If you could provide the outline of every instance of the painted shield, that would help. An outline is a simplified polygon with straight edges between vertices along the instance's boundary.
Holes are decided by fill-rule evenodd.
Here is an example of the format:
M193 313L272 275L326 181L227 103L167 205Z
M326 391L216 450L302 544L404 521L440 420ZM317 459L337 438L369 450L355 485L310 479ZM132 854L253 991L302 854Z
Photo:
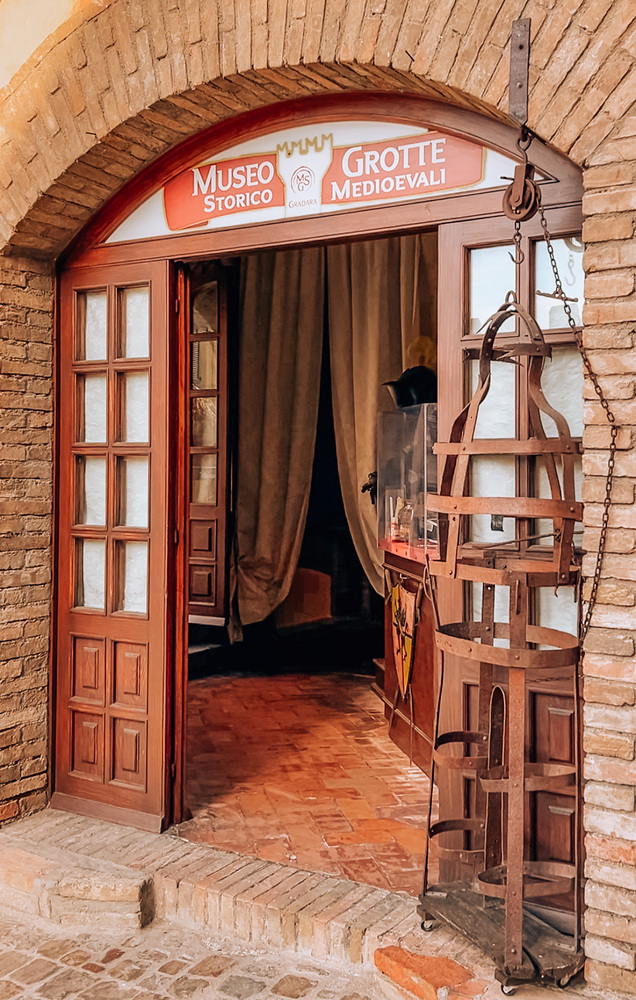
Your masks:
M391 588L392 629L394 661L400 691L403 697L406 695L410 682L412 669L416 610L416 594L408 591L400 583Z

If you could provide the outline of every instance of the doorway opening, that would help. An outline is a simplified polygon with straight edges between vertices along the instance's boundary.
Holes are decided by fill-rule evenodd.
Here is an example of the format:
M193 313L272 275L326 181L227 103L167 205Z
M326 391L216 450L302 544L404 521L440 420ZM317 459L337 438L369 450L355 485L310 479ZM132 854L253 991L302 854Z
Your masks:
M191 616L189 627L189 678L187 708L186 796L190 816L178 829L186 839L414 895L420 892L429 784L414 752L410 716L419 706L403 703L398 717L392 711L397 680L385 675L383 658L387 619L380 554L375 552L375 590L354 545L351 521L357 519L358 549L376 515L369 494L360 492L368 474L375 471L374 438L377 409L395 409L386 383L413 365L411 345L416 338L430 340L429 364L436 354L436 233L339 247L257 254L233 260L227 305L228 409L228 600L231 628L205 624L201 614ZM266 407L276 405L289 412L287 396L299 390L285 385L276 401L260 396L251 362L245 359L245 340L262 353L261 364L270 366L269 383L282 376L297 379L314 408L313 460L308 462L304 517L293 506L288 517L300 521L298 546L290 546L292 567L276 564L287 593L267 614L254 614L254 584L265 558L241 590L239 568L245 545L247 561L251 555L241 498L258 507L253 493L269 488L251 425L258 415L278 426ZM347 390L357 395L351 419L371 421L366 433L371 443L367 465L355 466L348 497L342 481L348 472L342 398ZM308 386L302 359L290 366L280 362L281 354L296 352L303 332L318 339ZM301 314L309 301L320 305L320 324ZM297 287L314 279L320 291L306 291L300 304ZM250 280L258 286L258 317L250 300ZM274 257L278 257L287 289L279 288ZM347 268L349 302L343 299L342 268ZM288 493L294 469L279 472ZM287 329L272 351L276 323ZM249 468L241 451L248 436L251 444ZM261 481L245 483L255 467L260 469ZM290 408L296 414L308 401L297 398ZM312 255L309 264L290 259L301 253ZM342 338L349 337L348 358L342 359ZM250 322L260 324L262 336L254 338ZM196 310L197 284L192 283L191 302ZM242 620L241 594L250 620ZM359 367L357 386L350 370L352 365ZM287 438L282 450L295 448Z

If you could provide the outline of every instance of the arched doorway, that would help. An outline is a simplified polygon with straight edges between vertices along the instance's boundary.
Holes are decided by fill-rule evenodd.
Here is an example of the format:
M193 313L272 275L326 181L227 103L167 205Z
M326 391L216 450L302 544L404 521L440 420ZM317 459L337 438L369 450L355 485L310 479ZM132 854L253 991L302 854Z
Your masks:
M184 814L183 752L186 673L187 582L194 572L211 617L226 618L229 606L218 582L226 577L218 553L226 512L218 443L184 448L190 370L185 343L211 353L219 333L191 330L186 265L271 248L329 246L349 241L436 231L439 251L439 422L442 435L462 404L480 324L511 279L505 268L512 227L501 215L501 194L518 156L514 133L500 123L451 107L411 96L363 94L296 101L248 114L193 137L137 177L91 223L65 257L60 274L60 385L70 387L61 396L58 440L60 476L58 598L56 717L56 771L54 804L157 829ZM580 229L580 178L575 166L539 142L533 150L554 235L570 238ZM542 263L539 225L532 222L524 236L527 264L517 292L534 309ZM305 181L310 195L290 194L302 163L287 171L293 155L317 157ZM202 510L187 509L182 484L192 479L195 455ZM475 679L458 676L458 705L465 718L471 711ZM554 343L568 351L568 336L556 315L547 321ZM497 275L492 302L481 302L482 274ZM196 398L217 398L219 430L225 417L218 387L202 388ZM465 597L448 586L447 607ZM215 192L217 166L223 200Z

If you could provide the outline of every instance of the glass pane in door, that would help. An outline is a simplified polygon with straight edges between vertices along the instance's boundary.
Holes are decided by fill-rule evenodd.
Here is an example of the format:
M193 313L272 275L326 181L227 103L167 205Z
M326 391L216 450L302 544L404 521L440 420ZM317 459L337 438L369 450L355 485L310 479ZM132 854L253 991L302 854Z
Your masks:
M583 387L584 383L582 358L576 345L553 346L551 358L546 359L543 370L541 384L546 400L566 418L572 437L581 437L583 433ZM547 415L541 414L543 428L548 436L555 436L557 432L555 422Z
M494 621L497 623L505 623L509 622L509 618L510 608L509 604L510 598L510 588L503 586L495 586L494 605ZM471 583L472 621L482 621L483 583ZM494 646L502 648L509 648L509 639L497 638L492 641Z
M81 375L77 377L78 403L78 417L77 440L81 442L94 443L105 443L107 439L107 375Z
M75 606L101 610L105 609L105 584L106 546L104 540L84 539L77 539L76 544L75 571Z
M196 447L217 447L217 397L196 397L191 399L191 446Z
M546 359L542 377L542 387L546 400L566 418L572 437L581 437L583 433L583 365L579 350L575 345L553 346L551 359ZM535 466L535 487L536 495L542 498L552 497L545 462L537 459ZM539 544L552 545L553 523L551 519L539 519L536 523L536 533L545 537L539 538ZM582 497L582 457L577 455L574 462L575 494L579 501ZM546 434L551 437L557 436L556 426L552 418L545 414L541 414L541 421ZM575 543L580 545L582 525L577 525L575 532ZM557 460L557 471L562 489L562 478L560 464Z
M100 360L105 360L107 356L107 291L89 291L78 293L77 298L78 317L76 343L76 359L89 361Z
M535 247L535 317L540 327L544 330L567 328L568 320L561 300L555 296L555 279L545 242L536 242ZM560 279L576 325L581 325L584 295L583 245L580 236L551 240Z
M147 610L148 582L148 544L144 541L128 541L126 542L117 542L117 553L116 557L119 581L119 593L117 605L117 610L145 614Z
M149 356L149 290L148 286L119 289L120 314L119 357L134 358L144 358Z
M491 366L491 379L489 391L480 407L475 429L475 439L514 439L515 432L516 372L514 365L502 362L494 362ZM479 496L513 497L515 493L515 462L512 456L478 455L471 458L471 495ZM471 515L470 541L478 543L499 543L514 539L514 520L510 518L492 517L487 514ZM478 386L479 362L471 358L469 370L472 394Z
M147 372L131 372L119 376L119 382L120 400L119 404L120 424L118 440L125 442L149 442L149 378Z
M487 394L480 406L475 429L475 439L515 438L516 386L516 365L504 362L492 362L491 367L490 387ZM479 361L471 358L470 370L471 396L477 390L479 376Z
M471 495L475 497L515 497L515 457L507 456L474 456L471 463ZM477 543L492 543L499 544L504 541L511 541L515 536L515 519L499 515L483 514L473 514L470 519L470 541Z
M216 332L218 327L218 284L215 280L201 286L194 297L192 308L192 333L195 334Z
M511 245L478 248L469 252L469 327L465 334L476 334L493 313L504 303L507 293L515 290L515 266L509 255L515 248ZM510 318L499 328L505 332L515 330L514 319Z
M575 590L570 587L562 587L555 593L554 588L537 588L537 625L576 635L578 634L578 603L574 600Z
M77 456L76 461L76 523L90 525L106 525L106 459L102 457Z
M191 389L196 390L218 389L218 340L200 340L191 342Z
M117 464L117 485L118 507L117 524L125 526L143 528L148 528L149 494L148 457L119 457Z
M213 505L217 503L217 454L192 454L191 459L191 502Z

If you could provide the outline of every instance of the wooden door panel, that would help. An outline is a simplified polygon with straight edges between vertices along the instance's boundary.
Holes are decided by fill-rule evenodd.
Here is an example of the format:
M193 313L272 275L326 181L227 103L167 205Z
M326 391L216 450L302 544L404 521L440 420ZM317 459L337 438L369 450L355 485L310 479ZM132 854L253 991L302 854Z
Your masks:
M94 781L103 782L104 774L105 747L104 742L104 721L102 715L71 710L72 753L71 762L71 770L74 776Z
M141 644L122 642L116 642L114 646L114 699L113 706L125 706L129 708L135 708L145 713L147 706L148 648L146 644Z
M554 695L531 690L533 717L533 748L534 760L558 763L574 763L574 705L571 697Z
M534 813L535 819L535 840L534 849L536 858L540 860L557 861L572 863L574 855L575 809L572 798L544 793L536 793Z
M112 729L112 737L111 744L113 749L111 767L112 781L131 788L146 791L147 787L146 759L147 753L147 731L146 722L113 717L111 721Z
M228 518L229 510L228 385L228 325L230 286L227 269L217 262L205 262L183 271L182 288L182 308L185 318L186 366L186 461L187 557L186 582L188 620L211 625L225 624L228 616Z
M88 704L104 705L105 693L105 640L78 636L73 636L72 641L72 678L71 699Z
M54 805L160 829L167 811L166 720L168 515L167 470L169 416L168 379L168 267L163 263L71 271L62 276L60 300L59 400L58 605L55 700L56 739Z
M215 560L217 553L216 541L217 529L216 522L196 521L192 521L190 528L190 544L189 551L192 556L207 557Z

